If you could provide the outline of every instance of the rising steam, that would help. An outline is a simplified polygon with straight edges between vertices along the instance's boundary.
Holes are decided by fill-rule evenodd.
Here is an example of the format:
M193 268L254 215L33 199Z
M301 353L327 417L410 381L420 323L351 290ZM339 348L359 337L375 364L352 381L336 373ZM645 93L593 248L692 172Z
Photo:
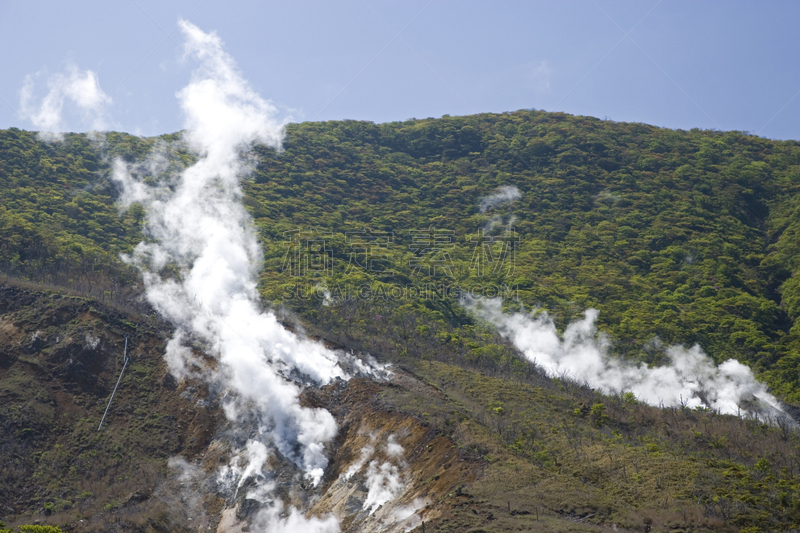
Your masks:
M47 82L48 92L37 105L35 101L35 79L43 76L44 72L26 76L20 92L20 113L23 118L30 121L35 128L39 130L39 136L45 141L54 141L63 139L62 131L64 126L62 118L65 101L71 103L81 115L83 121L89 120L92 130L104 130L107 126L105 111L107 106L111 104L111 98L101 88L96 73L90 70L81 71L76 65L69 65L66 73L60 73L49 76Z
M284 130L274 106L251 89L215 33L206 33L186 21L180 23L187 55L199 65L188 85L176 94L186 117L183 144L198 160L180 172L169 172L168 153L156 153L148 164L137 166L116 161L113 176L122 188L122 205L140 202L148 211L145 232L149 239L139 244L127 260L142 270L148 301L177 327L164 355L171 371L178 378L189 376L205 380L225 398L223 405L226 416L234 424L246 415L259 421L259 427L233 463L219 474L235 478L234 489L239 490L246 479L256 480L250 496L270 505L259 517L262 526L270 531L339 531L335 520L307 519L295 509L284 510L281 504L265 495L273 486L265 481L262 470L275 450L296 464L313 486L319 483L327 463L323 450L338 431L333 417L326 409L301 407L298 397L305 383L320 385L348 376L338 363L337 354L314 342L300 338L281 326L273 313L261 311L255 282L262 256L250 218L244 208L239 181L248 170L241 153L257 142L279 149ZM147 173L161 181L156 185L146 185L142 179ZM215 361L205 362L196 347Z
M517 187L505 185L498 188L496 192L481 199L479 203L480 212L483 213L491 208L508 203L511 203L518 199L522 196Z
M591 308L585 312L585 318L569 325L560 338L553 321L544 311L533 317L523 313L506 314L502 311L500 299L464 302L469 309L498 328L499 332L519 349L527 359L542 367L552 376L566 376L606 393L633 392L638 400L652 405L665 406L709 407L725 414L747 413L753 408L775 415L782 413L779 403L753 375L749 367L733 359L729 359L718 366L696 345L689 349L678 346L666 348L666 354L671 361L670 365L649 368L646 364L634 365L609 356L610 344L602 334L598 334L595 323L599 312Z
M492 194L480 199L479 204L480 213L484 213L488 210L490 210L505 204L511 204L522 196L518 188L514 186L505 185L500 187ZM501 213L495 213L488 219L483 228L484 234L491 234L496 228L503 228L508 232L513 231L513 226L517 218L510 214L506 221Z

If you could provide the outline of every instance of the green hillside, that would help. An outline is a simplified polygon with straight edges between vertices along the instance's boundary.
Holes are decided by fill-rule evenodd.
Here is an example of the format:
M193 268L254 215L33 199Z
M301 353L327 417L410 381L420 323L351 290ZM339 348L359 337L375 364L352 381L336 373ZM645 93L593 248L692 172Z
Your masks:
M717 362L733 357L748 364L784 401L800 403L800 329L792 327L800 316L800 284L794 276L800 263L799 219L795 213L800 183L800 143L776 142L739 132L683 131L533 111L380 124L351 121L289 125L282 153L258 148L252 178L245 183L246 203L260 231L265 258L260 290L268 302L294 311L327 336L389 356L460 358L503 364L502 358L457 303L457 289L475 289L482 294L515 297L528 308L539 306L549 311L561 328L589 307L600 309L600 329L610 335L617 355L655 364L662 354L649 348L655 336L666 344L700 344ZM147 140L114 132L99 146L82 135L68 135L61 145L38 142L34 134L12 129L0 133L0 268L8 274L63 285L133 306L135 276L117 258L141 239L142 210L135 207L120 215L114 204L116 190L108 178L113 157L140 162L152 148L167 146L174 167L188 160L174 136ZM495 264L481 271L473 261L477 240L489 234L505 242L493 245ZM480 212L480 201L505 185L518 188L521 198ZM439 254L420 256L426 240L436 240ZM516 251L499 259L502 246ZM515 233L505 233L510 221Z
M281 153L259 146L248 162L254 170L243 184L245 205L252 215L265 254L258 286L264 301L289 325L343 348L364 351L409 373L401 381L377 384L362 379L307 392L304 400L334 412L342 432L331 454L331 472L344 471L362 447L359 424L372 424L370 431L392 433L400 422L413 428L419 453L409 466L421 494L434 489L428 531L599 531L611 527L634 531L772 531L800 527L800 435L785 419L770 423L678 407L661 409L640 403L631 395L602 395L567 379L551 379L521 357L512 345L458 304L463 292L504 297L507 309L547 309L561 330L592 306L616 356L657 365L665 355L658 345L698 343L717 362L733 357L751 366L797 418L800 391L800 142L775 142L739 132L682 131L533 111L380 124L351 121L289 125ZM151 139L110 132L101 142L73 133L59 143L43 143L34 132L0 130L0 402L13 407L0 415L0 519L14 526L39 521L73 531L195 531L191 513L168 498L184 483L172 475L167 458L181 455L211 473L228 459L215 439L226 431L225 418L207 384L170 378L161 355L170 331L143 299L140 274L119 259L144 238L145 211L139 204L121 211L111 169L118 158L151 184L161 179L155 169L179 170L193 159L176 134ZM95 430L120 366L118 352L128 335L136 355L111 414L109 439ZM207 491L202 504L212 520L227 501ZM335 478L325 479L321 491L332 489Z

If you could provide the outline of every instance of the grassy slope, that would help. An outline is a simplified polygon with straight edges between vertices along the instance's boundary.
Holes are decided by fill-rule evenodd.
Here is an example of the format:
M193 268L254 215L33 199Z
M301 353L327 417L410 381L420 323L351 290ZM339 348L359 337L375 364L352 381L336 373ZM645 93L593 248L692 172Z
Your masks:
M127 525L149 523L159 531L178 530L169 521L171 514L151 493L167 472L166 458L176 454L192 455L205 448L213 422L208 412L180 398L173 381L162 379L167 367L160 355L164 347L164 325L140 315L125 314L91 299L50 292L42 293L0 284L0 401L4 406L0 421L0 517L33 516L57 524L72 523L76 530L78 520L85 519L80 531L110 531L120 521ZM97 428L122 367L122 354L125 336L130 336L131 360L101 432Z
M795 487L798 481L798 437L778 428L738 418L678 409L659 409L599 395L566 383L536 385L482 374L443 363L420 364L415 371L442 389L450 400L449 412L432 412L428 419L452 430L462 445L483 452L491 464L487 476L469 489L470 497L452 497L454 513L444 530L458 531L475 517L455 513L466 500L483 504L483 519L491 512L497 519L487 531L516 530L519 525L539 529L533 520L538 511L544 529L565 530L564 517L585 524L614 524L639 531L649 525L656 531L758 527L768 530L788 530L800 518Z

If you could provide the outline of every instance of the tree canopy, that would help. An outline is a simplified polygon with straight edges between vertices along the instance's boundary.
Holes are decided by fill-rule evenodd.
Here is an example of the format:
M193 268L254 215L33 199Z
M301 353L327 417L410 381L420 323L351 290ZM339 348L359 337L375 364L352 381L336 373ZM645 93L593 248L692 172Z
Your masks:
M460 290L507 297L508 305L547 309L562 328L591 306L600 310L600 328L611 336L614 353L637 361L658 362L659 353L649 349L655 337L665 344L700 344L717 362L732 357L751 365L781 398L800 403L800 282L795 275L800 265L800 142L772 141L742 132L684 131L530 110L379 124L355 121L289 124L282 152L256 146L253 172L244 182L245 204L252 215L265 253L259 288L268 304L290 309L335 338L346 338L369 349L421 357L432 350L467 354L485 349L471 319L456 302ZM113 159L140 160L157 145L179 152L184 149L177 134L153 140L112 132L100 143L74 133L60 143L42 143L34 133L13 129L0 132L0 269L10 275L110 292L135 285L138 277L118 259L143 238L141 205L121 212L114 203L118 193L108 177ZM481 202L513 186L520 194L514 201Z

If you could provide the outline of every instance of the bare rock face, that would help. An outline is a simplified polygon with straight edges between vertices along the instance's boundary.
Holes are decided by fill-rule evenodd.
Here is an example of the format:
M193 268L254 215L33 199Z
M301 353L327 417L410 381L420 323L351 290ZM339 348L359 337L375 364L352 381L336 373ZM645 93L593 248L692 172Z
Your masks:
M395 372L392 381L382 383L360 378L337 382L321 389L308 389L301 398L305 405L327 408L336 418L340 428L337 437L330 447L329 465L319 487L311 487L304 482L301 472L289 461L271 456L267 475L285 509L291 506L301 510L309 518L335 516L342 532L406 532L437 518L440 514L439 505L445 496L476 480L483 470L482 461L464 457L451 440L419 418L401 411L383 399L386 391L420 395L437 394L435 390L407 373ZM246 483L233 494L227 494L225 508L220 511L217 532L250 531L262 505L246 497L249 487ZM222 428L204 455L203 469L211 473L230 456L232 438Z
M7 522L67 524L70 531L258 531L258 518L265 508L295 509L309 519L335 516L342 532L407 531L438 518L445 498L479 478L485 465L481 459L467 456L438 427L426 420L424 409L432 401L444 401L440 391L398 368L384 382L363 378L339 380L323 388L307 388L300 398L302 405L327 409L337 421L338 434L325 450L329 464L318 486L311 485L293 462L273 452L258 475L274 486L266 500L253 497L253 479L231 488L220 482L220 471L260 428L261 420L228 422L219 404L224 391L210 390L208 384L185 379L178 381L168 371L162 355L170 331L161 324L136 324L134 319L85 299L0 286L0 401L9 408L0 415L0 471L7 472L0 485L0 507ZM129 339L129 362L101 432L97 429L121 370L126 335Z
M342 390L329 393L329 409L340 418L340 430L326 483L319 499L309 511L314 514L332 513L338 517L343 531L407 531L438 516L437 503L444 496L456 490L461 484L474 482L481 470L481 463L463 457L453 442L417 417L397 411L379 399L385 389L394 388L418 394L437 394L436 390L405 373L396 373L391 383L382 384L360 379L351 380Z

